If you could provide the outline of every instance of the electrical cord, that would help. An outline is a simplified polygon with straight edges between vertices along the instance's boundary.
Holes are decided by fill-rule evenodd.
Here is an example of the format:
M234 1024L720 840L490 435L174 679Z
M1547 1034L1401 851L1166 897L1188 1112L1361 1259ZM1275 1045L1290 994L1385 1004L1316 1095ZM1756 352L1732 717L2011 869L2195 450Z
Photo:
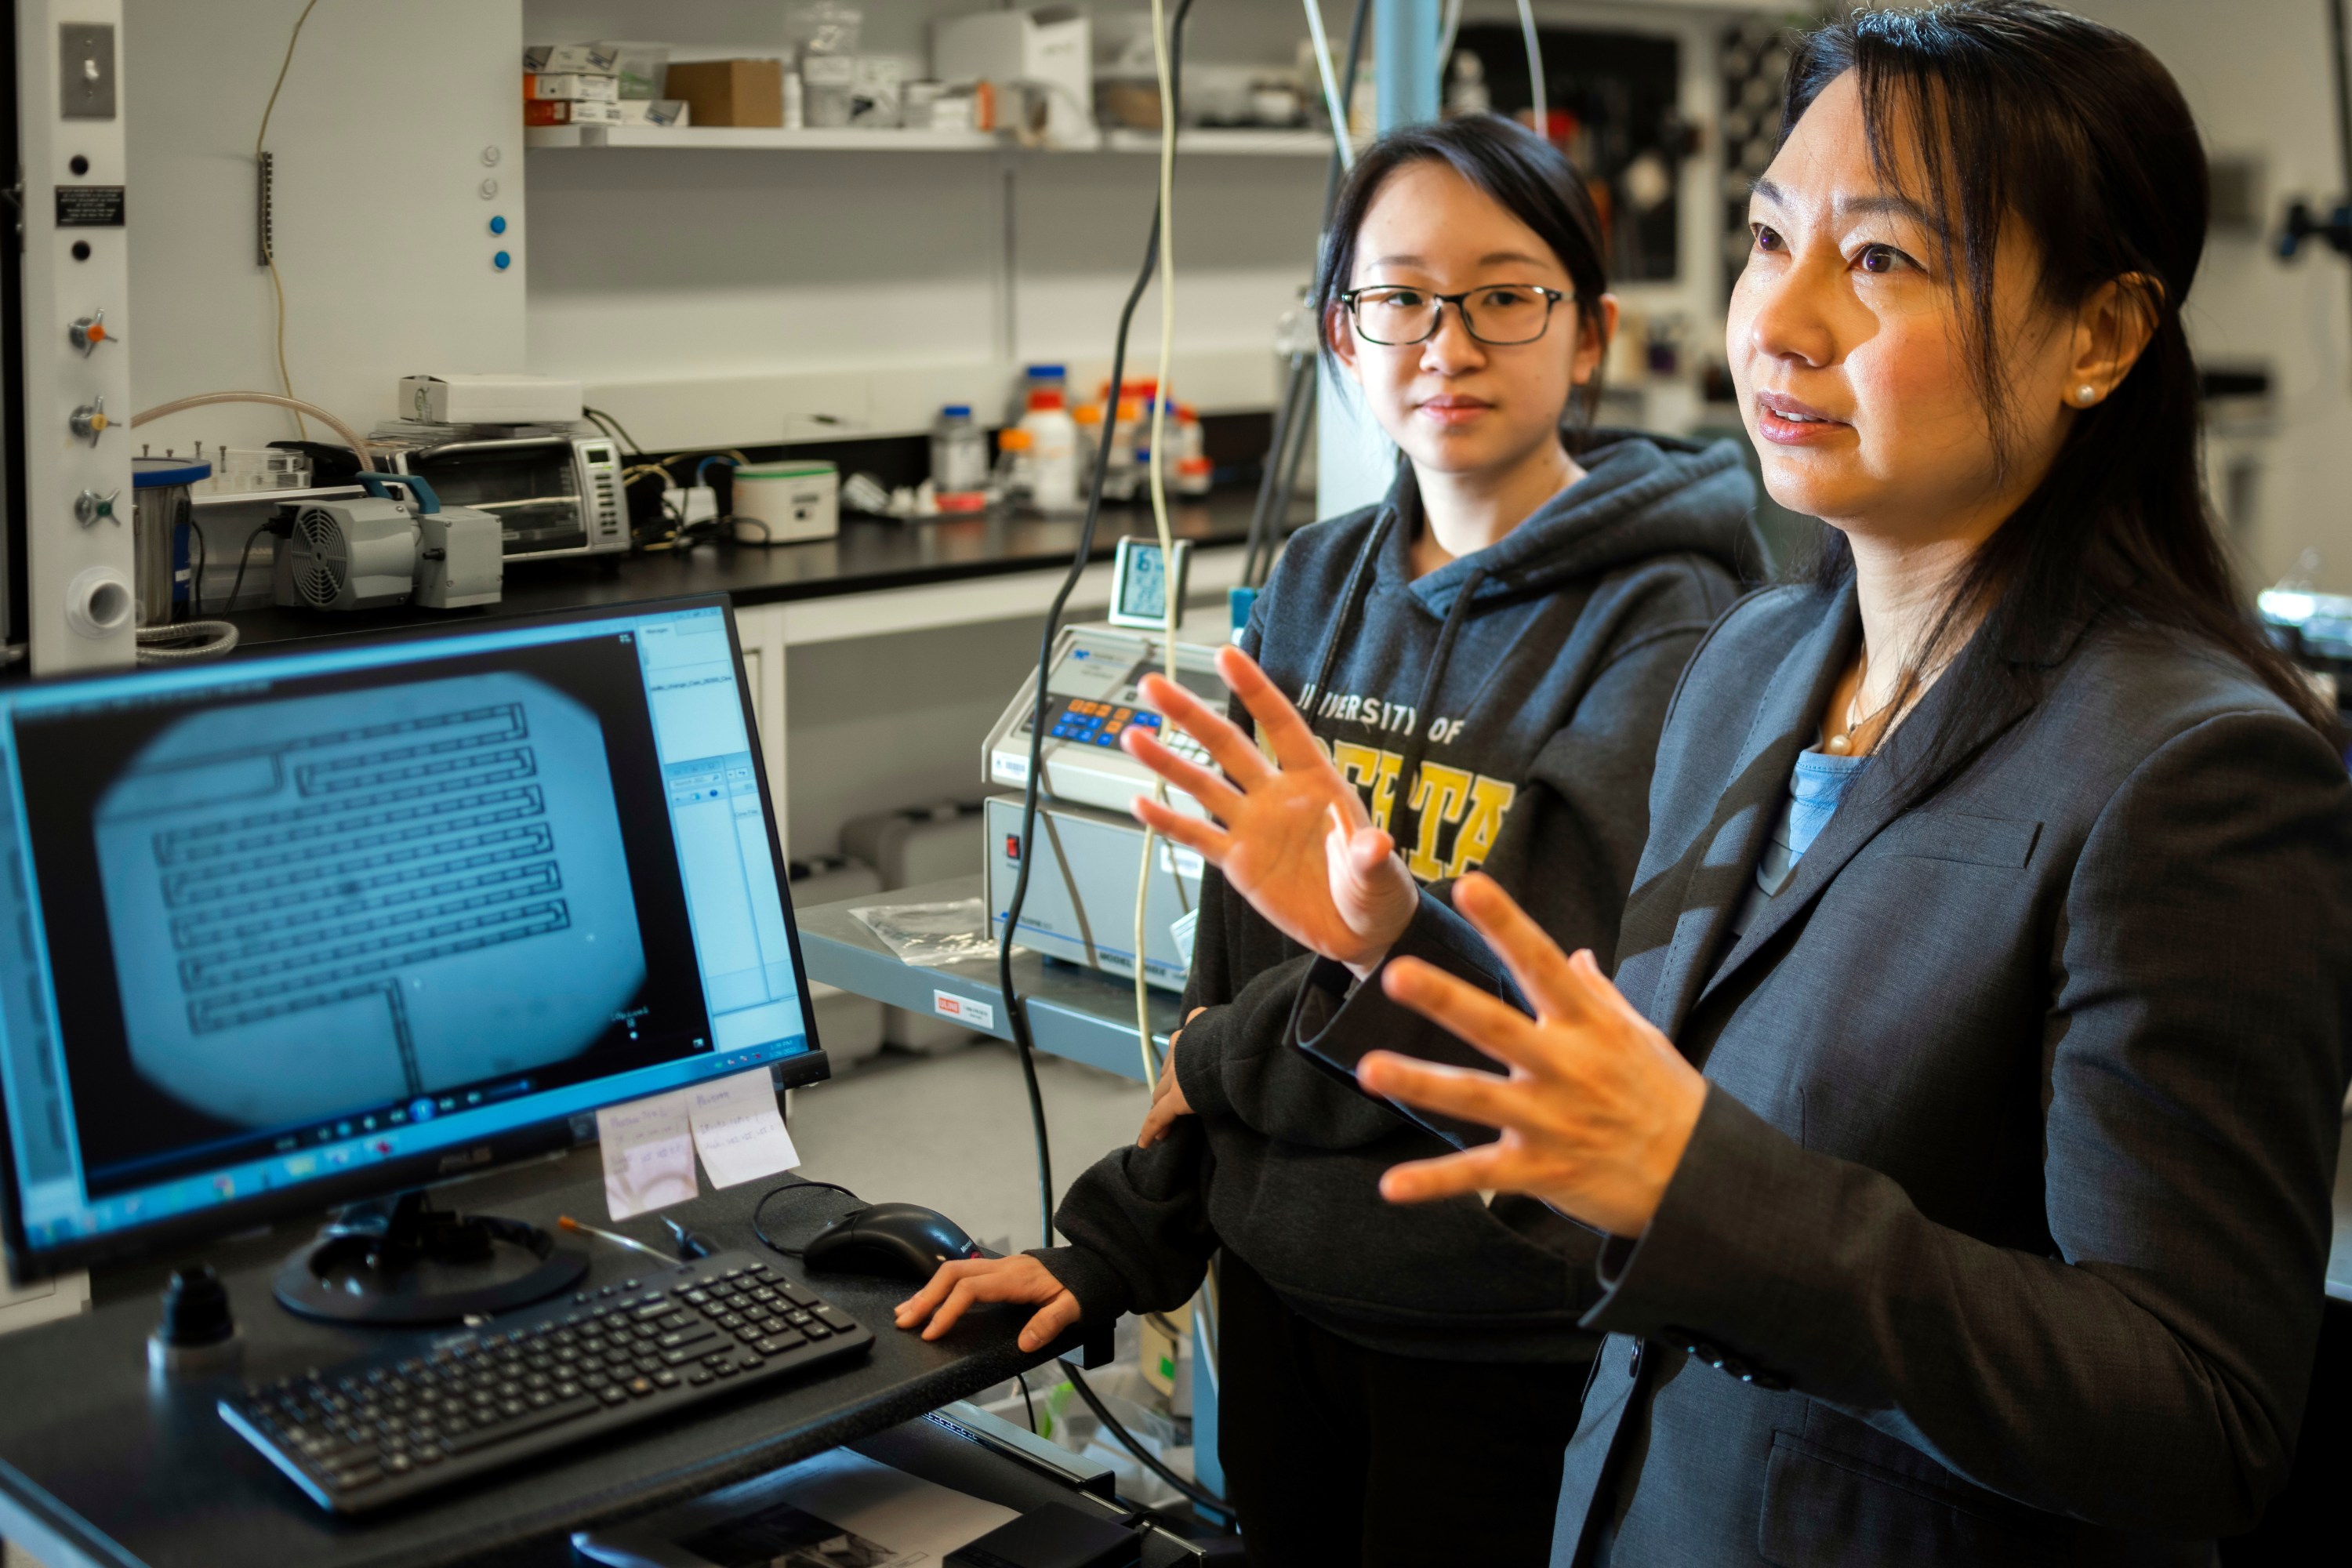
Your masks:
M583 405L583 414L604 428L632 453L642 455L647 450L631 436L614 416L603 411Z
M203 615L202 594L205 574L208 567L208 549L203 529L191 515L185 525L190 535L195 556L191 571L188 599L191 620L200 620Z
M1015 1380L1021 1393L1029 1427L1033 1435L1039 1435L1037 1415L1031 1392L1024 1373L1016 1373Z
M842 1194L861 1205L865 1202L856 1193L837 1184L806 1179L802 1179L775 1187L763 1195L755 1205L751 1218L754 1236L762 1245L782 1256L798 1259L805 1249L787 1247L771 1237L765 1231L762 1217L768 1204L781 1194L809 1189L828 1190Z
M263 253L272 283L276 304L275 350L283 392L289 400L294 396L285 353L286 309L282 280L275 258L274 234L265 226ZM301 31L318 0L308 0L290 32L287 48L257 134L254 154L257 168L261 166L267 132ZM301 409L293 409L300 439L308 439Z
M265 521L255 527L248 534L239 553L238 562L228 597L220 607L223 613L234 611L249 559L252 544L265 532L272 528L272 521Z
M1233 1510L1230 1503L1181 1477L1145 1447L1112 1413L1086 1381L1077 1366L1066 1359L1059 1363L1076 1391L1102 1426L1146 1468L1197 1507L1231 1518Z
M1108 468L1111 443L1108 432L1097 448L1093 479L1073 561L1047 609L1041 633L1020 837L1024 850L998 943L998 979L1024 1082L1036 1150L1043 1245L1054 1245L1052 1162L1034 1059L1034 1037L1012 976L1012 955L1034 858L1026 849L1034 843L1042 783L1042 752L1048 697L1046 683L1060 617L1090 561ZM1134 315L1158 266L1160 216L1156 201L1143 265L1119 314L1110 373L1111 395L1115 400L1123 383L1128 337ZM1192 0L1179 0L1171 39L1171 88L1181 79L1181 37Z

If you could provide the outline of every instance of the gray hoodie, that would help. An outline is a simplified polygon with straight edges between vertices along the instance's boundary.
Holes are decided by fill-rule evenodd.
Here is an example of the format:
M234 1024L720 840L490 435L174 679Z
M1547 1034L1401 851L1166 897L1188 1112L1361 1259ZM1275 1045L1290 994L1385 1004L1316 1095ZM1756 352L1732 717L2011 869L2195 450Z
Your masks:
M1675 681L1701 635L1736 596L1738 568L1758 559L1748 524L1754 489L1737 447L1605 432L1585 442L1585 475L1496 543L1415 580L1409 557L1421 510L1409 468L1381 505L1301 530L1258 603L1243 644L1297 703L1419 879L1439 890L1474 867L1493 875L1568 947L1591 946L1605 970L1643 839L1653 754ZM1056 1217L1068 1245L1035 1254L1078 1297L1089 1321L1187 1300L1219 1245L1242 1255L1301 1315L1369 1349L1438 1359L1539 1362L1588 1359L1596 1339L1578 1329L1598 1241L1539 1204L1512 1197L1398 1207L1378 1196L1378 1177L1393 1163L1448 1152L1437 1137L1281 1043L1309 959L1209 873L1185 1007L1205 1007L1176 1047L1177 1074L1194 1115L1150 1150L1118 1149L1077 1178Z

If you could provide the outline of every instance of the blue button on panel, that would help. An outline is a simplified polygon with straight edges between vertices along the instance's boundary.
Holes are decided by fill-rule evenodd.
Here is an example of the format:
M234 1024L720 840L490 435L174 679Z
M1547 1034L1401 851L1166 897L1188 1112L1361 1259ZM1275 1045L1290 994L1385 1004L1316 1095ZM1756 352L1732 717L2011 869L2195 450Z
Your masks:
M488 222L489 231L494 235L502 235L506 232L508 226L507 220L501 216L493 216Z
M494 267L500 271L508 269L511 263L510 254L503 249L495 253L492 258Z

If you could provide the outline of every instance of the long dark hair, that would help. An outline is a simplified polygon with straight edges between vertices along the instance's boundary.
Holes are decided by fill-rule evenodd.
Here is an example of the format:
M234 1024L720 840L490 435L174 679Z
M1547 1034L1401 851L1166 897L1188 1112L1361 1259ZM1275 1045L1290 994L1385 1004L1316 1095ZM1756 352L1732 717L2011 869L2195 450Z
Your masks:
M1402 127L1382 135L1359 155L1339 194L1324 242L1311 301L1325 356L1331 355L1329 326L1354 274L1360 226L1387 180L1401 169L1421 163L1443 163L1534 231L1554 251L1575 288L1579 330L1606 335L1598 300L1607 290L1601 219L1582 177L1556 146L1517 123L1489 113ZM1601 393L1598 367L1581 390L1580 422L1589 423Z
M1898 686L1898 705L1948 658L1950 712L1976 711L2055 659L2050 638L2090 614L2118 611L2144 625L2194 636L2234 657L2324 734L2338 735L2336 716L2261 634L2240 596L2208 508L2199 464L2199 377L2180 313L2201 258L2209 206L2208 166L2194 119L2173 78L2146 47L2120 32L2033 0L1958 0L1921 10L1863 10L1797 40L1786 82L1780 134L1783 142L1822 91L1849 70L1856 75L1874 168L1895 185L1896 137L1907 135L1926 182L1925 205L1946 216L1944 270L1959 280L1969 363L2004 462L2019 413L2005 402L1992 288L1997 236L2012 216L2039 246L2041 301L2071 310L2105 282L2124 283L2123 308L2143 310L2154 331L2139 359L2104 401L2078 415L2049 472L2017 510L1976 551ZM1844 535L1825 527L1814 578L1824 588L1843 585L1853 569Z

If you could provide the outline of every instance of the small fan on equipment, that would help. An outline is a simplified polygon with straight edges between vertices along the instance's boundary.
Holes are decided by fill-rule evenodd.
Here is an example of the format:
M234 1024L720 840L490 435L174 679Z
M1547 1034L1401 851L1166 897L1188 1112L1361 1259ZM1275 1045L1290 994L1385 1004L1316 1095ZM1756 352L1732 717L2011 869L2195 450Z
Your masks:
M282 606L333 611L360 610L407 604L428 609L452 609L497 603L502 595L503 549L499 521L476 508L443 507L428 484L409 477L361 474L355 481L370 492L363 500L309 501L280 514L289 531L276 560L274 601ZM401 484L415 497L414 504L392 497L387 484Z

